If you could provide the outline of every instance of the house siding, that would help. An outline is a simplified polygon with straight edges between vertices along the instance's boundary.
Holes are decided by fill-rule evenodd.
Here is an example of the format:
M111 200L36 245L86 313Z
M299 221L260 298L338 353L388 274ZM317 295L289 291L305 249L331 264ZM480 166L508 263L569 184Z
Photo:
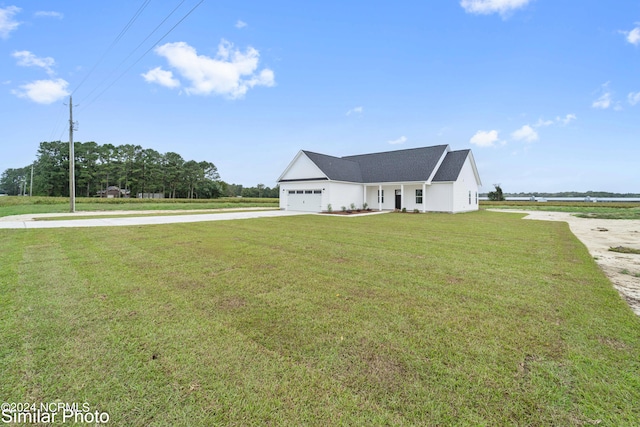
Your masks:
M407 211L412 211L416 209L422 211L424 206L423 203L416 203L416 190L422 190L423 188L422 184L417 184L413 185L404 185L404 193L402 207L407 209ZM427 207L428 205L428 200L425 194L423 192L423 201L427 201ZM427 186L427 191L428 193L429 186Z
M349 209L352 202L357 208L361 208L363 204L363 184L354 184L334 182L328 182L328 196L327 201L323 200L322 209L327 211L329 202L332 206L332 210L336 211L341 210L342 207Z
M298 180L318 178L325 177L325 175L304 153L300 153L297 159L294 160L286 172L281 178L283 180Z
M453 212L453 183L443 183L437 182L427 187L427 204L426 211L445 212Z
M452 212L465 212L478 210L478 203L476 203L477 197L478 187L471 163L468 156L461 170L457 181L453 185L453 203ZM471 192L471 203L469 203L469 192Z

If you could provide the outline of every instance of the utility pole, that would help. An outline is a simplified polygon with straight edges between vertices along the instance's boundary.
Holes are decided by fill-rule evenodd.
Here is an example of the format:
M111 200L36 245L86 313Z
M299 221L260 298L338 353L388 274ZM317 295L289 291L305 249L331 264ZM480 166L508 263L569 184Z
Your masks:
M33 178L33 176L34 166L32 163L31 170L30 188L30 197L32 197Z
M69 180L70 202L70 212L75 214L75 158L73 136L74 127L72 111L73 107L72 100L72 96L70 96L69 107L69 112L70 116L69 123Z

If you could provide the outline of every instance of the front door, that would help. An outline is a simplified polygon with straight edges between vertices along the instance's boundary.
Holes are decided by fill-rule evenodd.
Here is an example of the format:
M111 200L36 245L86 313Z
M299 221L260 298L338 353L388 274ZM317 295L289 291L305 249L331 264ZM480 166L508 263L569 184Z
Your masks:
M395 190L395 209L401 210L402 197L401 190Z

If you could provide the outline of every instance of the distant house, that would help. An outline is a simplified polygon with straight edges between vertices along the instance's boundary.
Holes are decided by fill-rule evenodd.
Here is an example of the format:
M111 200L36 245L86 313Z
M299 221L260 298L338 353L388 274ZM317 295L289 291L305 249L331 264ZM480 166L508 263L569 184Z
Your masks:
M125 189L121 189L116 186L110 186L105 190L101 190L97 192L97 196L103 198L130 198L130 190Z
M279 178L280 192L280 209L287 210L318 212L329 210L329 204L334 211L355 204L359 209L366 204L370 208L380 210L400 209L457 213L478 210L478 193L481 182L471 149L452 151L448 145L426 147L343 157L337 157L301 150L294 158Z

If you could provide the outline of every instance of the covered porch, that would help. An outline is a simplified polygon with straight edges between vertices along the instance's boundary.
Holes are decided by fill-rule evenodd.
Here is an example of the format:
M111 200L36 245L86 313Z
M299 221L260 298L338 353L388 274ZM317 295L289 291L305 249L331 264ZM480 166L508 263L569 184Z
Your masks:
M401 210L404 208L411 211L417 209L422 212L427 212L427 204L426 195L429 185L424 181L419 183L393 183L363 184L363 205L366 203L369 208L380 210L392 210L396 209Z

